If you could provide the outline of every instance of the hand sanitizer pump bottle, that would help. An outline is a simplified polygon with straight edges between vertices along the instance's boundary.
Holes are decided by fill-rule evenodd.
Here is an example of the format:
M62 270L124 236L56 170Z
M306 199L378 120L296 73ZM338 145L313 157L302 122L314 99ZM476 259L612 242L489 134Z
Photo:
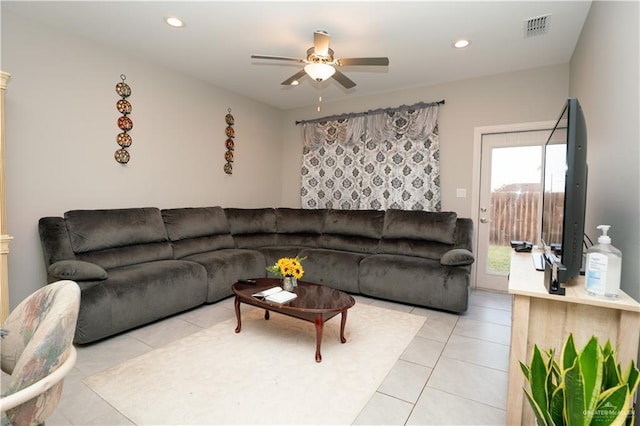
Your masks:
M587 293L596 296L603 296L617 299L620 287L622 256L621 251L611 245L611 238L607 235L610 225L600 225L596 228L602 231L602 235L598 239L598 243L594 245L587 250L586 270L586 278L585 285Z

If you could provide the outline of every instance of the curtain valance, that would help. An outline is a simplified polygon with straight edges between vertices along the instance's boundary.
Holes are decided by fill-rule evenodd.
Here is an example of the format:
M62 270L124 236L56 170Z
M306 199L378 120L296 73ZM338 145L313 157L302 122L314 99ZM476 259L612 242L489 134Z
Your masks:
M336 141L342 145L349 146L367 138L376 141L390 139L397 135L405 135L412 138L428 138L437 126L438 106L445 103L443 101L428 103L418 103L410 106L404 105L399 107L371 110L361 113L352 113L305 121L299 121L295 124L303 124L303 142L305 147L312 149L317 149L326 141Z

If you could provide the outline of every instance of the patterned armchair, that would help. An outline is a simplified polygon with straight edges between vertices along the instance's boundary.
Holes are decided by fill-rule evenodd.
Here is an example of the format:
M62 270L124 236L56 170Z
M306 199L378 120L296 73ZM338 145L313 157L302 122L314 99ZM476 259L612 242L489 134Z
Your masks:
M3 386L0 407L2 414L2 424L27 425L42 424L55 409L61 397L63 378L75 364L76 352L72 344L79 310L80 292L78 285L72 281L64 280L47 285L34 293L18 305L10 314L2 326L3 334L1 343L0 364L1 370L9 375Z

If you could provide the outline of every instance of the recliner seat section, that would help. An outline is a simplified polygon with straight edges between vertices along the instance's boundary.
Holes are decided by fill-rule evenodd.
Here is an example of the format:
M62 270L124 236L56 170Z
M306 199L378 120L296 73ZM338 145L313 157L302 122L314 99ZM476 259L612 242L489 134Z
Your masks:
M77 282L81 290L81 302L74 342L79 343L89 343L203 304L206 300L207 290L206 268L201 264L185 260L175 259L172 245L169 241L160 210L156 208L139 209L81 210L66 212L64 218L48 217L40 220L39 227L49 282L59 280L60 275Z
M357 294L459 313L467 309L472 256L473 222L450 212L352 210L276 208L224 208L217 206L166 209L146 208L68 211L63 217L40 218L39 229L49 282L65 279L75 280L81 288L81 304L75 342L81 344L89 343L207 303L213 303L232 295L231 284L242 278L257 278L269 276L265 268L281 257L304 257L305 280Z

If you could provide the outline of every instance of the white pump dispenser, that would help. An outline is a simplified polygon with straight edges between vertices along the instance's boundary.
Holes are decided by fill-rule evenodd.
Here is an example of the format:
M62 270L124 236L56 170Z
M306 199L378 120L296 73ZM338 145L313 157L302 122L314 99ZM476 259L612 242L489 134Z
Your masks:
M611 238L607 235L610 225L600 225L596 227L603 232L598 239L598 244L594 245L588 249L587 253L586 268L586 280L585 284L586 290L589 294L597 296L604 296L612 298L617 298L619 293L621 272L622 256L621 251L611 245Z

